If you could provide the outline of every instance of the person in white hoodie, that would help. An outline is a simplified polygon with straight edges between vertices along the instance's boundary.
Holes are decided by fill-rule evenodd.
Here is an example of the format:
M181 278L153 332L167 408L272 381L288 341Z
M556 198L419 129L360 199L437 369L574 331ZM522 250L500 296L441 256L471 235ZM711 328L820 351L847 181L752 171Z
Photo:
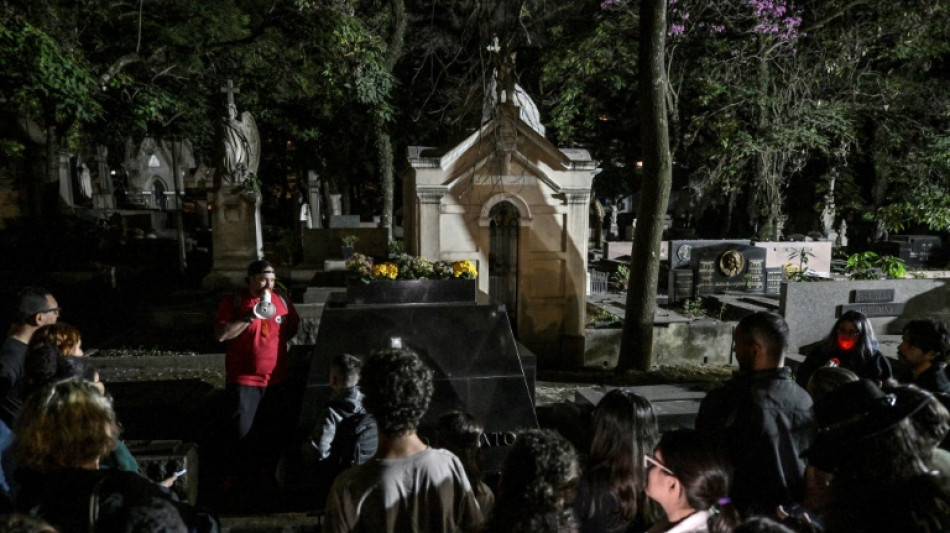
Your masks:
M731 478L731 469L726 460L696 431L683 429L664 433L652 455L644 455L644 466L647 470L646 494L663 508L666 516L649 529L647 533L731 533L740 522L740 516L728 497Z

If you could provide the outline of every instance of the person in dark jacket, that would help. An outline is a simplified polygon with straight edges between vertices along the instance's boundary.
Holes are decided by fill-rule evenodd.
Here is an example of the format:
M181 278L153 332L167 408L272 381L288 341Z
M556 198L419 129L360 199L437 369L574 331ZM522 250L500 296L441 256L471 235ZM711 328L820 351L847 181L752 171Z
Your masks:
M925 390L935 393L950 393L950 380L946 372L947 359L950 354L950 333L945 323L932 319L912 320L904 327L902 341L898 348L899 358L901 365L900 381L913 384Z
M302 452L305 466L316 480L318 487L318 499L322 504L336 476L345 468L363 463L375 454L378 443L374 438L356 453L357 459L350 464L330 464L332 449L336 440L338 448L343 440L349 439L353 435L343 435L337 430L344 426L341 422L352 417L365 415L370 418L362 404L363 396L358 385L362 363L358 357L348 354L340 354L333 358L330 365L329 382L332 391L331 399L322 412L310 436L303 445ZM360 445L358 441L352 445Z
M856 373L859 377L869 379L881 384L894 375L888 360L881 352L871 324L867 317L859 311L852 310L844 313L835 323L829 334L817 347L813 349L796 371L796 380L803 388L807 388L808 380L817 368L828 365L840 366Z
M812 401L807 392L796 384L788 367L784 367L784 353L787 347L788 328L783 318L776 314L761 312L746 316L740 321L734 332L735 353L740 368L723 387L710 392L701 404L695 428L719 445L734 466L734 480L731 492L733 504L743 513L772 514L778 505L801 501L804 493L804 475L806 463L799 455L810 446L813 437Z

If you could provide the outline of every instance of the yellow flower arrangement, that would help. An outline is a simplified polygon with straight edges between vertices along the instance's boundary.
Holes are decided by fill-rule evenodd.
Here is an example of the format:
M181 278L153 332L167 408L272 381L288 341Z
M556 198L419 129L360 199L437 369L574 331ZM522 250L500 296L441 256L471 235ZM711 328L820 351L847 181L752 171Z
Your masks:
M399 273L398 267L394 264L389 262L378 264L373 266L373 277L377 279L396 279Z
M473 263L468 260L461 260L453 263L452 265L453 275L455 278L466 279L475 279L478 273Z

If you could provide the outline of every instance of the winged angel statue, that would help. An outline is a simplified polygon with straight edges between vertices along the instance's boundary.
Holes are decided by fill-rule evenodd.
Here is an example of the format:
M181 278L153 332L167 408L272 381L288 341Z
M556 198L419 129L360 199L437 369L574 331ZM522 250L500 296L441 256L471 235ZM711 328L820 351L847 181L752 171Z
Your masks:
M248 177L255 176L260 160L260 136L255 122L249 111L244 111L238 120L236 104L228 103L228 118L224 120L224 159L223 164L225 172L224 179L227 183L238 185L244 184Z

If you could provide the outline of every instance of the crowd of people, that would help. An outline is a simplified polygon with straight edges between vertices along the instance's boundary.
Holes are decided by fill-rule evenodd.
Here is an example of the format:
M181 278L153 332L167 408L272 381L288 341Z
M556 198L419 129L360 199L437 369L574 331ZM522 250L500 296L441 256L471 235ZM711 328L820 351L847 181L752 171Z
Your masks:
M931 319L907 322L895 369L882 354L868 318L852 310L839 317L828 335L794 372L785 362L789 329L782 316L762 312L745 316L734 329L734 348L738 371L702 401L694 427L659 432L655 407L644 397L619 387L606 393L592 412L590 442L574 444L552 429L519 431L495 484L483 476L479 456L484 426L466 411L441 412L431 437L418 433L436 390L430 363L410 349L386 349L360 357L341 353L330 362L331 401L320 411L315 428L292 450L274 430L284 424L292 394L287 389L286 345L300 322L292 303L276 287L273 266L262 260L248 266L245 290L221 300L214 335L227 345L224 425L227 438L224 457L239 479L262 475L304 475L316 484L324 532L383 531L727 533L749 531L804 532L950 531L950 383L947 372L950 338L946 324ZM0 351L0 529L23 531L168 531L213 532L219 527L213 516L180 499L171 489L177 478L154 482L138 474L138 464L122 441L115 411L97 372L84 356L78 329L58 321L61 310L50 291L26 287L17 297L16 319ZM229 490L229 479L206 490Z

